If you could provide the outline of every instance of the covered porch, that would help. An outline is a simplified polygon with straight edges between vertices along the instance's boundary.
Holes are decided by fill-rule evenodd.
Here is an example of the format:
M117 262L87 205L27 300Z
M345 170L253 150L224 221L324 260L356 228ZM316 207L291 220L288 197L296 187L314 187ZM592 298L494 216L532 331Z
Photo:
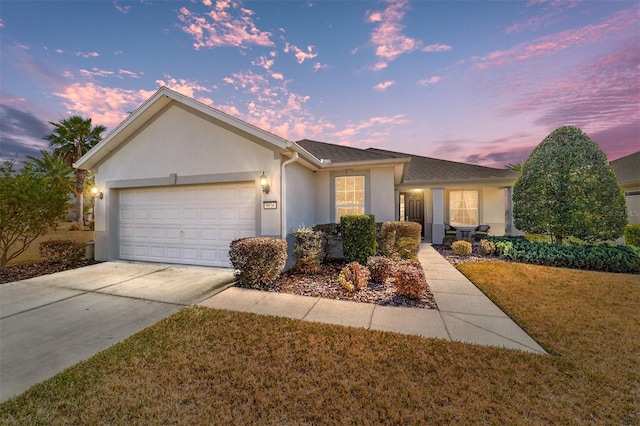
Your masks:
M485 183L480 186L457 186L402 185L396 189L397 221L412 221L422 224L424 241L436 244L441 244L445 235L445 227L448 225L455 228L456 239L473 238L475 228L482 224L490 226L488 235L512 235L514 231L512 211L512 185L501 183Z

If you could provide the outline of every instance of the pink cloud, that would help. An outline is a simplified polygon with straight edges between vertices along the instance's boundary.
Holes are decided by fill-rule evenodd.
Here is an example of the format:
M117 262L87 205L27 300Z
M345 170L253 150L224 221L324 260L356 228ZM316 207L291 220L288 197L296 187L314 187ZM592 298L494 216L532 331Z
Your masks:
M371 34L370 42L375 46L375 55L381 58L385 61L391 61L403 54L408 53L420 48L422 42L407 36L402 33L404 26L400 23L404 17L408 3L406 0L390 1L386 9L379 11L370 12L367 17L368 22L376 24L376 27Z
M127 116L127 112L135 109L149 97L154 93L154 91L138 90L130 90L126 89L105 87L92 83L83 83L77 82L67 86L62 90L53 94L63 99L63 104L67 109L67 114L78 114L83 116L92 118L94 123L112 127L118 124Z
M165 86L171 89L188 97L196 99L200 101L200 98L196 97L196 92L210 92L212 90L196 82L184 79L177 79L169 76L165 76L166 80L160 79L155 82L160 86Z
M395 85L395 81L391 80L387 80L389 81L381 82L374 86L374 90L381 91L385 91L385 90L393 85Z
M422 79L418 81L418 85L425 86L435 84L439 82L440 82L441 78L440 76L434 76L424 79Z
M391 129L397 126L401 126L411 124L411 121L406 118L406 114L398 114L390 116L376 116L368 118L356 123L348 123L341 129L327 134L326 136L330 142L346 145L364 147L376 145L382 145L387 143Z
M422 49L422 51L427 52L441 52L448 51L452 50L452 46L444 44L432 44L428 46L427 46Z
M543 0L535 0L527 3L527 7L537 6L541 5L542 13L538 15L533 15L523 23L516 23L511 25L505 29L505 34L516 33L526 31L534 31L541 27L546 27L558 21L560 15L573 8L580 3L580 0L566 0L568 1L558 0L550 2Z
M130 5L124 6L120 6L116 1L113 2L115 8L120 12L124 14L127 14L131 8L131 6Z
M180 28L195 40L193 45L195 49L205 48L213 48L223 46L234 46L246 48L247 45L274 46L270 38L272 34L258 29L252 19L253 11L239 6L238 2L232 0L228 1L219 0L213 6L211 11L203 16L194 13L185 7L180 7L178 18L184 25ZM211 1L204 4L212 6Z
M306 52L298 47L287 42L283 50L286 53L293 52L295 57L298 63L301 64L306 60L315 58L318 54L313 51L314 46L307 46Z
M313 66L313 71L316 72L322 70L332 68L327 64L323 64L319 62L316 62Z
M101 56L96 52L87 52L89 53L82 52L78 51L80 52L76 52L76 56L82 57L84 58L97 57Z
M580 46L594 44L603 40L610 34L620 32L628 28L637 28L639 19L639 10L636 6L615 14L596 24L589 25L575 29L571 29L547 36L541 37L529 42L519 44L509 49L492 52L478 59L475 67L482 70L492 67L509 65L515 62L524 61L536 57L554 54L572 48Z

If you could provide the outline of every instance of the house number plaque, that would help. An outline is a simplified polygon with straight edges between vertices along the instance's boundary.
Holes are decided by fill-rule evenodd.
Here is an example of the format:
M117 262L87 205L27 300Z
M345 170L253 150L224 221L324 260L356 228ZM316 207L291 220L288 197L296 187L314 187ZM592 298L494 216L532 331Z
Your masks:
M277 201L264 201L263 204L263 209L277 209Z

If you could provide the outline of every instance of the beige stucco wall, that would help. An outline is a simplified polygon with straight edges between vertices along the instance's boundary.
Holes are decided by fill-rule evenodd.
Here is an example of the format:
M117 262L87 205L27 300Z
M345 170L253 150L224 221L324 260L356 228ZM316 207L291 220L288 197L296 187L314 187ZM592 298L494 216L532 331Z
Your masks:
M380 167L362 170L340 169L323 170L315 172L315 223L320 224L335 222L335 203L333 191L335 191L333 181L336 176L355 175L365 175L367 206L365 214L374 214L378 222L395 220L396 210L394 178L394 167Z
M490 231L490 235L501 236L505 234L505 190L501 188L484 187L481 191L481 199L480 220L481 224L486 224L491 226Z
M123 144L96 168L96 185L104 194L104 200L96 200L96 260L112 260L118 257L116 243L118 236L117 216L118 188L191 183L212 183L252 181L256 182L257 232L262 236L280 236L280 168L281 158L271 150L221 127L211 119L197 112L187 110L174 104L164 110L130 139ZM264 194L260 189L258 179L263 170L268 177L270 186L270 194ZM278 201L278 210L262 210L262 201Z
M628 195L624 198L626 198L626 203L628 219L628 224L640 224L640 195Z

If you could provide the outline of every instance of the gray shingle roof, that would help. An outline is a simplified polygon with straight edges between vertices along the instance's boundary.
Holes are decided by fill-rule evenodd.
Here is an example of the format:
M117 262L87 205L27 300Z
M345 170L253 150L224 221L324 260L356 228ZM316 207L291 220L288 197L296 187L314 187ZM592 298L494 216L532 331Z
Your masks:
M610 162L610 164L617 177L619 184L623 185L627 184L640 182L640 151L639 151L626 156Z
M500 169L433 158L407 154L373 148L369 148L367 151L398 157L410 156L411 160L409 166L404 182L411 183L438 181L483 180L504 179L516 180L518 173L504 169Z
M360 161L364 161L387 160L393 158L399 158L399 156L392 156L367 150L345 146L305 139L297 142L296 143L304 149L319 159L329 159L333 163ZM401 157L410 157L408 154Z

